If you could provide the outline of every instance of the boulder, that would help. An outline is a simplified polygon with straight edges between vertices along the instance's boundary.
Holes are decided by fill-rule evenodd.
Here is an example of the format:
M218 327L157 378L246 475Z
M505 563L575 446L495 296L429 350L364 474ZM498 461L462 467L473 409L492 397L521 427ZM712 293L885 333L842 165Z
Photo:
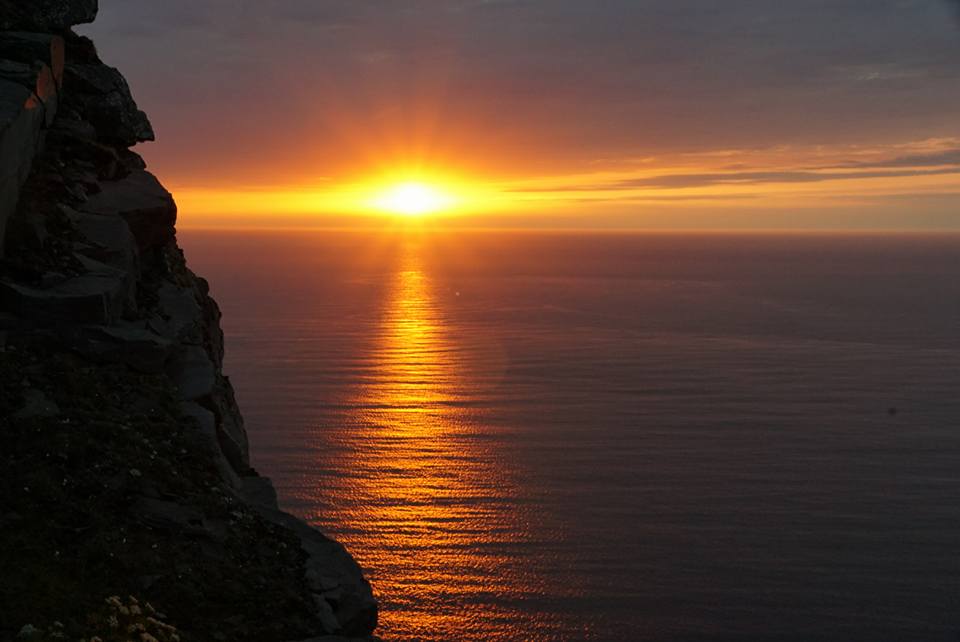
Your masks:
M212 454L214 458L214 462L221 479L233 488L242 492L246 492L246 486L227 460L220 449L217 434L215 415L208 409L195 402L182 402L179 407L184 417L196 424L198 428L197 439L197 444Z
M218 375L210 401L217 418L218 436L221 450L239 474L246 475L250 473L248 437L245 428L244 421L235 398L234 390L228 378Z
M203 344L203 333L202 329L203 313L193 289L180 287L170 282L164 282L157 291L158 308L158 315L150 321L151 327L163 335L182 342L197 345Z
M0 301L7 310L42 325L57 326L88 323L99 324L111 324L121 317L129 301L131 281L128 274L99 263L98 269L47 287L33 287L10 281L0 281Z
M92 196L80 207L83 212L104 216L118 216L125 220L134 236L141 253L164 244L174 239L177 210L173 197L159 182L153 175L145 171L135 171L120 180L101 183L101 192Z
M174 357L168 368L168 373L177 387L179 399L186 401L192 401L209 397L213 394L217 376L216 368L203 348L196 346L184 346Z
M88 37L80 35L71 30L65 34L66 52L67 59L74 63L89 64L103 64L93 40Z
M138 285L138 274L134 271L114 267L89 256L75 252L72 258L89 274L96 274L113 275L122 279L123 291L122 307L121 312L135 312L137 308L136 294Z
M296 534L307 557L305 577L308 587L323 604L318 604L318 616L323 622L329 609L337 622L328 633L349 637L361 637L370 635L376 627L378 618L378 608L369 583L364 577L358 564L341 544L325 536L302 521L288 514L261 504L253 503L253 507L262 517L291 531Z
M64 88L71 107L77 109L81 116L93 125L101 142L122 147L131 147L139 142L152 141L155 137L152 127L145 113L139 110L131 94L129 85L117 69L98 63L70 63L66 65L64 76Z
M61 151L80 162L86 162L93 166L99 179L106 180L118 180L128 175L130 171L122 171L124 166L120 152L115 148L98 142L96 129L74 112L62 110L47 134L48 145Z
M62 147L71 152L77 145L88 145L97 141L97 134L95 128L88 122L79 117L75 112L66 111L56 121L50 131L50 142L58 148Z
M205 445L216 445L216 420L213 413L196 402L180 402L180 408L181 412L184 416L193 420L197 425L199 429L199 434L203 438L199 441Z
M47 66L51 69L58 86L62 86L65 58L65 43L63 37L43 33L21 32L8 32L0 32L0 58L22 63L33 67L38 62Z
M0 30L17 30L47 32L62 32L75 25L89 23L95 19L98 11L98 0L0 0Z
M127 174L134 171L141 170L145 170L147 166L143 158L135 152L129 149L120 149L118 152L120 163L126 171Z
M139 372L157 374L164 372L173 351L173 343L135 323L121 323L111 326L87 326L78 330L71 344L74 350L97 363L121 363Z
M260 476L249 476L242 478L242 493L243 497L248 503L276 510L279 509L278 498L276 490L272 482L269 478Z
M341 631L342 628L329 600L318 594L313 594L313 598L316 610L315 612L322 628L325 633L335 633Z
M139 272L139 256L136 241L125 220L119 217L89 214L66 210L69 218L81 235L91 244L89 248L80 252L86 256L136 276Z

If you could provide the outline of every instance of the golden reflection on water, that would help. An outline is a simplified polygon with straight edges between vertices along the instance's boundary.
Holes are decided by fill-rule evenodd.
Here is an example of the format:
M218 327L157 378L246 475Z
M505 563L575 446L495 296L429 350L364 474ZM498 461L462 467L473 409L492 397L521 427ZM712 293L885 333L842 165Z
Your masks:
M368 380L356 405L362 409L361 436L354 447L355 467L350 513L342 518L355 530L339 536L370 573L382 606L380 634L390 639L457 639L467 631L486 631L482 639L516 639L516 604L537 588L528 570L516 567L516 558L530 537L510 501L515 495L503 465L485 446L474 407L480 379L491 369L490 356L449 334L449 319L415 244L404 249L390 289Z

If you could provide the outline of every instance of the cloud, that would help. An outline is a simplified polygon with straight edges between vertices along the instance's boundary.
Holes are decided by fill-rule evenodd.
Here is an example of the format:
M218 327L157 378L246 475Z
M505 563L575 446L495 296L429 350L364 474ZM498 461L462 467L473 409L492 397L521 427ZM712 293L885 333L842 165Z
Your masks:
M948 165L960 165L960 148L956 148L933 153L905 155L886 160L867 162L853 162L837 166L837 168L886 168L909 167L934 167Z
M830 181L839 181L949 175L960 175L960 166L938 169L886 171L817 172L807 171L756 171L705 173L676 173L607 182L572 184L564 187L522 188L513 191L519 193L589 192L593 191L602 192L631 191L646 189L687 189L720 186L743 185L786 184L819 183Z

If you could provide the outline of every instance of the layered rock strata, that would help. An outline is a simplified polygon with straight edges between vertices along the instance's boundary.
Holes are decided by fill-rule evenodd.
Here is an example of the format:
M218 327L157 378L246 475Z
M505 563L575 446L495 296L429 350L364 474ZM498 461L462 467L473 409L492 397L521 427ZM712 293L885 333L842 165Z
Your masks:
M155 137L147 116L139 110L121 73L102 63L92 42L69 29L96 16L96 0L0 0L0 283L0 575L0 639L121 639L123 626L158 639L276 641L369 636L377 624L376 602L358 566L342 547L279 509L271 484L250 467L247 437L230 382L222 373L224 344L219 311L206 282L189 271L176 241L174 200L130 147Z

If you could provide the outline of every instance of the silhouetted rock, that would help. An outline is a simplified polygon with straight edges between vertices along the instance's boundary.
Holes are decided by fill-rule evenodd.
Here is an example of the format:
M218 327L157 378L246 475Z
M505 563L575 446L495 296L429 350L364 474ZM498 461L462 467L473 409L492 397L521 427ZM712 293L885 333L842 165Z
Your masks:
M242 490L244 496L251 504L264 507L271 509L279 509L278 496L275 487L269 478L258 476L249 476L242 479Z
M198 345L203 344L203 312L194 290L178 286L172 283L165 282L157 289L157 313L150 321L150 325L157 331L165 336L175 339L187 344Z
M63 37L44 33L20 32L9 32L0 31L0 59L22 63L34 68L38 63L46 65L51 69L58 84L62 84L65 59L65 43Z
M238 490L246 488L244 479L239 476L225 457L220 447L217 435L216 418L213 412L195 402L181 402L180 408L183 415L196 423L198 430L196 443L211 454L221 478L233 488Z
M350 637L367 635L377 626L378 609L368 582L363 578L362 573L356 562L339 543L326 537L303 522L288 514L261 504L255 504L254 508L265 518L294 532L299 538L301 546L307 555L306 568L306 580L322 611L329 613L333 618L323 618L328 633Z
M0 300L6 309L18 315L42 324L63 325L82 323L110 323L119 319L130 296L129 276L104 264L98 269L47 287L32 287L9 281L0 281Z
M155 374L164 372L173 350L172 342L134 323L121 323L110 326L90 326L81 328L71 344L77 352L99 363L123 364L138 372Z
M91 22L95 20L98 10L98 0L0 0L0 30L14 30L48 32L61 32L72 26Z
M152 141L155 137L152 127L145 113L138 108L131 94L128 84L119 71L106 65L95 63L91 64L70 62L66 66L64 74L64 90L69 97L69 104L79 112L95 129L100 142L116 145L131 146L139 142Z
M216 368L206 351L197 346L185 346L176 356L168 369L177 388L180 400L189 401L210 397L213 392L216 381Z
M134 275L139 275L140 270L138 246L129 226L123 218L113 215L86 214L67 209L68 216L75 226L77 231L89 243L79 251L86 256Z
M218 438L222 451L238 473L243 474L249 474L249 445L243 419L234 395L234 391L230 381L226 377L220 376L216 381L210 401L218 422Z
M134 236L141 251L160 246L174 239L177 208L172 196L153 175L145 171L137 171L118 181L108 181L101 184L101 192L90 197L88 201L79 206L83 212L103 216L118 216L126 222Z

